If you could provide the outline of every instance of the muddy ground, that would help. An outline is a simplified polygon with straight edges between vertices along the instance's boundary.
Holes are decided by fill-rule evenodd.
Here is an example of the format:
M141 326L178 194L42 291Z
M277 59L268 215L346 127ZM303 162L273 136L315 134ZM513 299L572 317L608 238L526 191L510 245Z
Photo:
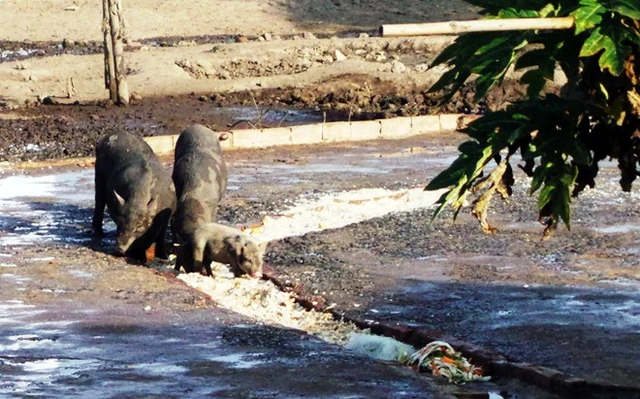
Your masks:
M351 317L418 326L441 332L443 338L456 338L479 344L515 360L554 368L592 381L637 386L638 326L639 282L637 248L637 192L619 193L614 163L604 167L595 190L586 191L575 203L573 231L561 228L553 240L540 242L542 227L535 222L535 200L526 195L524 176L517 175L516 195L509 204L497 204L492 217L500 232L492 236L483 235L473 219L464 213L454 226L446 215L430 225L431 209L397 213L340 228L272 241L265 260L289 285L322 297ZM397 141L233 151L226 154L230 167L230 189L220 208L220 220L233 224L256 224L266 216L277 216L301 197L312 198L336 191L378 187L393 189L413 187L431 178L453 158L459 135L444 137L422 137ZM91 170L75 167L61 171L37 170L29 173L44 177L60 171L58 189L64 193L68 184L76 190L49 200L30 200L28 214L5 210L2 252L18 258L19 270L8 269L8 273L31 303L47 303L61 282L60 268L69 269L66 259L74 258L73 267L97 265L101 278L91 280L91 297L110 296L126 307L131 298L141 298L153 308L166 308L179 314L195 306L211 306L180 288L175 292L170 284L158 293L156 271L132 265L136 273L123 273L123 262L109 255L113 246L113 234L99 247L89 239L91 207ZM55 299L76 302L87 294L75 283L78 290L65 288ZM541 393L532 394L526 384L497 380L512 392L524 389L520 397L543 397ZM37 269L21 262L22 257L53 257ZM65 173L80 173L87 185L67 182ZM130 303L145 308L138 299Z
M26 161L93 156L95 142L110 129L126 130L144 136L177 134L191 123L201 123L217 131L246 128L281 126L328 121L363 120L401 116L443 113L482 113L486 108L485 103L472 104L473 89L469 87L465 94L457 96L453 101L441 104L436 95L428 92L428 88L403 88L394 82L371 78L364 75L348 75L325 82L314 88L302 89L272 89L253 93L201 94L143 99L134 105L123 109L107 104L59 105L41 105L12 111L10 118L0 118L0 161ZM491 96L492 103L501 104L518 96L519 90L515 85L506 90L498 89Z
M479 113L501 107L522 94L521 87L510 85L494 91L484 103L472 104L473 86L446 104L426 91L443 70L429 69L429 63L452 38L390 39L375 37L378 24L476 18L478 10L458 1L341 1L236 1L224 2L190 1L128 3L128 79L135 94L132 107L120 108L107 103L102 77L98 0L75 1L76 9L66 11L67 1L27 2L3 0L0 9L0 161L45 160L91 155L96 138L114 127L146 136L177 133L190 123L204 123L215 130L449 112ZM282 239L270 245L266 261L292 286L300 286L351 316L421 326L495 350L513 360L551 367L592 381L638 386L640 326L638 247L638 191L620 193L615 163L606 163L595 187L575 200L572 232L561 228L554 240L540 242L541 227L535 221L535 199L526 195L526 179L518 177L516 194L509 204L496 204L492 217L500 232L485 236L466 213L452 226L448 213L430 225L431 209L395 213L341 228ZM92 392L126 396L135 392L230 396L331 395L359 394L366 397L409 397L450 396L455 389L418 379L410 373L375 363L355 375L343 371L364 362L317 341L310 343L297 332L250 326L248 343L237 336L251 321L220 311L213 303L169 277L111 256L113 234L99 246L88 238L93 194L91 169L65 169L35 169L26 174L60 182L63 193L55 198L1 188L0 198L6 199L0 217L1 293L7 313L21 316L0 338L4 349L35 342L22 358L0 359L0 373L13 376L5 392L21 387L39 393L58 387L57 394ZM228 152L230 189L220 208L220 219L231 224L253 224L299 200L342 190L383 187L397 189L422 186L453 159L460 136L424 137L398 141ZM70 346L89 351L67 357L90 363L63 365L53 381L19 370L47 366L49 357L62 358ZM186 341L197 342L200 327L207 326L204 333L224 343L192 365L181 351ZM245 369L221 368L238 344L245 353L241 361L257 360L265 363L246 388ZM553 397L517 381L496 381L496 385L461 388L472 391L507 390L522 397ZM31 324L67 321L74 325L63 334L28 330ZM134 351L149 337L164 343L165 351ZM331 370L336 371L332 392L313 390ZM273 382L270 356L292 386ZM106 357L90 351L94 338L106 337ZM85 173L79 186L65 186L65 173ZM186 376L171 386L162 385L168 369ZM319 380L304 381L299 370L307 365ZM65 343L42 353L37 341ZM3 178L24 173L4 163ZM21 306L35 306L35 314L20 314ZM216 382L191 391L204 378ZM186 336L173 342L178 329Z

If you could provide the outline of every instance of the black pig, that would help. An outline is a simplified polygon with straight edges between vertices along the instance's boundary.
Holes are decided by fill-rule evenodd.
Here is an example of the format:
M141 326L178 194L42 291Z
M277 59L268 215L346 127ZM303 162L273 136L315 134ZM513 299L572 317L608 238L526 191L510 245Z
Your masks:
M175 162L172 176L176 190L178 202L176 212L173 218L172 227L174 234L174 240L181 244L191 240L193 231L201 224L215 221L218 204L226 190L227 180L227 168L222 155L222 151L218 137L213 131L204 126L195 124L190 126L179 135L175 150Z
M117 252L140 261L146 261L145 251L155 242L155 256L168 259L165 237L169 221L176 207L176 199L174 186L169 174L164 168L151 148L141 137L125 132L114 132L104 136L96 145L95 182L95 206L92 224L95 237L102 237L103 233L102 225L105 205L117 227Z

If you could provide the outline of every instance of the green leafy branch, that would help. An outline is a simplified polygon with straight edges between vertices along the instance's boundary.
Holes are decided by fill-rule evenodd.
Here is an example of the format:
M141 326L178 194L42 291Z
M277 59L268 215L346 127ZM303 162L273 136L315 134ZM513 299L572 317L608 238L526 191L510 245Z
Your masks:
M482 99L494 87L502 83L510 68L521 72L520 82L527 86L527 97L501 110L490 112L461 130L471 138L459 147L460 155L451 165L428 184L427 190L449 188L440 198L434 217L447 205L453 206L455 219L470 193L478 195L472 204L472 211L486 233L495 231L485 218L492 195L498 191L504 200L510 196L513 183L510 159L519 150L525 165L521 167L531 179L531 194L538 192L539 220L546 225L543 237L549 237L561 220L569 229L571 196L576 195L587 186L593 187L598 170L597 163L608 156L619 159L622 189L629 190L638 173L640 154L638 75L638 61L640 4L631 0L604 0L510 1L466 0L484 8L484 12L494 18L574 16L575 30L557 31L494 32L462 35L433 61L433 66L446 64L449 68L433 86L430 91L441 92L443 101L448 101L467 82L473 80L476 91L475 100ZM545 93L547 83L554 79L558 67L564 72L567 82L559 97ZM491 171L485 170L493 159L496 163Z

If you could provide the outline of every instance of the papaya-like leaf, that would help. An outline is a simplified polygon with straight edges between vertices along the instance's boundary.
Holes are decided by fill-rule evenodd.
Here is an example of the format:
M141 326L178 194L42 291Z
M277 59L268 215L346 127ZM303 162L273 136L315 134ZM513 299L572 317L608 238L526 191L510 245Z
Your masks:
M629 36L627 32L620 27L614 26L604 26L594 29L590 36L586 39L580 53L580 57L587 57L595 55L602 51L598 61L601 70L608 70L613 76L618 76L623 72L626 59L631 53L631 48L623 42Z
M608 0L607 8L623 16L631 18L636 20L640 19L640 3L636 0Z
M580 7L570 14L575 18L574 25L575 23L575 33L579 34L596 26L602 21L602 16L607 10L600 0L580 0Z
M434 92L446 89L448 91L443 100L451 99L452 93L461 87L471 75L479 75L476 84L477 88L475 98L477 100L485 96L490 89L503 78L509 66L515 58L516 51L527 43L526 37L530 34L525 32L516 34L501 32L492 32L483 34L467 34L460 37L433 61L432 66L439 65L445 63L454 67L443 74L434 85L430 87L429 92Z
M539 195L538 204L538 208L542 208L548 204L552 199L555 189L556 191L556 186L552 184L549 183L544 186Z
M437 175L434 179L429 182L426 188L429 191L448 188L457 184L463 176L467 175L475 170L475 166L479 157L460 156L445 170Z
M586 165L590 165L592 161L592 157L589 150L581 140L575 139L568 143L565 148L568 154L572 157L575 164Z
M535 18L540 16L538 12L534 10L518 9L511 7L500 10L498 13L498 18Z
M529 192L530 195L534 194L542 185L546 176L547 168L548 170L548 165L541 165L535 168Z
M472 208L485 231L493 231L486 218L492 193L499 192L505 199L509 196L513 179L508 164L498 185L489 177L501 174L500 167L489 167L492 160L501 166L504 152L507 159L519 149L525 164L523 169L531 179L530 194L538 193L539 220L546 226L542 237L549 237L560 222L571 228L571 195L588 185L595 184L599 161L611 156L617 157L621 167L623 189L628 190L637 174L637 156L628 140L637 125L640 96L637 92L637 56L640 43L640 3L635 0L468 0L495 18L546 16L574 16L577 28L569 30L478 33L463 35L435 59L434 65L447 64L450 68L431 89L446 90L447 99L468 80L475 79L476 101L505 79L507 69L513 65L524 73L516 77L527 86L528 99L516 101L501 111L487 113L461 130L471 139L459 147L460 155L449 168L436 177L426 188L448 188L447 192L440 197L436 214L447 205L453 206L455 219L469 195L477 196ZM548 94L541 96L547 81L553 79L557 65L565 74L568 82L556 95Z

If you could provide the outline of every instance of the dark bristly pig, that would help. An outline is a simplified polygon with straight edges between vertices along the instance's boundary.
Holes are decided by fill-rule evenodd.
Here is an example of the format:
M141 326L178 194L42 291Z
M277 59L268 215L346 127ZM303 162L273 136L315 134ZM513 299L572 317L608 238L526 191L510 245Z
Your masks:
M94 237L102 237L103 233L102 225L105 205L117 227L116 250L119 254L129 256L139 261L146 262L145 251L155 242L155 256L167 260L166 235L169 221L176 207L176 198L174 186L169 172L164 168L153 151L143 139L133 134L125 132L113 132L104 136L96 145L95 182L95 206L92 224Z
M206 223L197 227L192 234L192 238L179 249L176 260L176 268L185 267L186 272L201 272L203 265L208 275L212 276L211 265L213 261L230 265L235 277L245 274L255 278L262 278L263 258L267 243L258 243L248 235L235 228L216 223Z
M190 242L195 229L202 224L215 221L218 205L226 190L227 180L227 168L223 158L222 151L217 134L204 126L196 124L190 126L181 133L176 143L174 168L172 176L176 190L178 202L176 211L173 217L172 227L175 241L181 245ZM185 270L192 269L191 265L186 265Z

